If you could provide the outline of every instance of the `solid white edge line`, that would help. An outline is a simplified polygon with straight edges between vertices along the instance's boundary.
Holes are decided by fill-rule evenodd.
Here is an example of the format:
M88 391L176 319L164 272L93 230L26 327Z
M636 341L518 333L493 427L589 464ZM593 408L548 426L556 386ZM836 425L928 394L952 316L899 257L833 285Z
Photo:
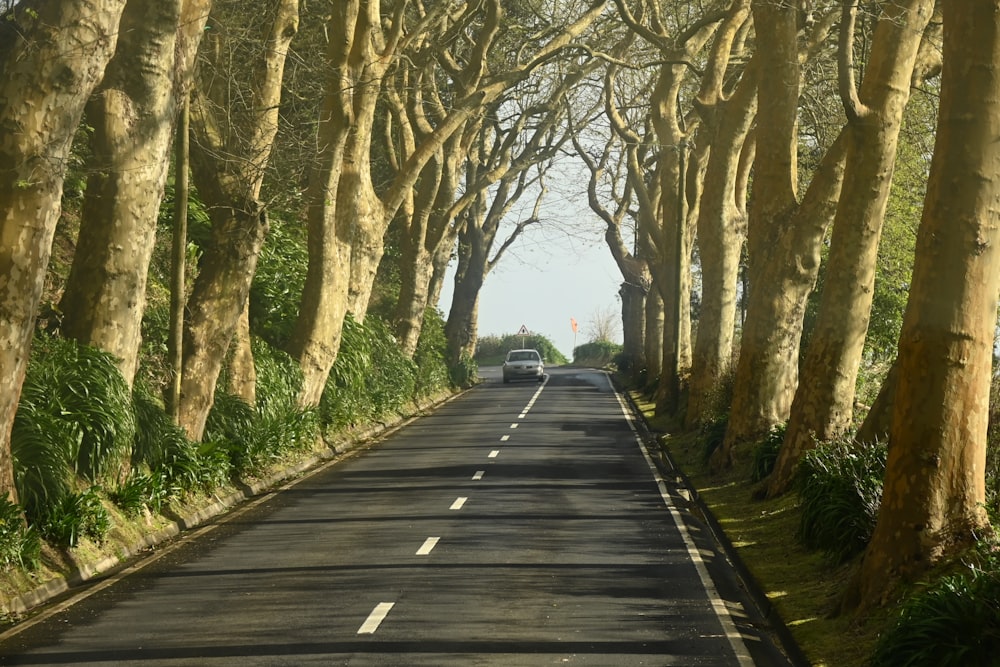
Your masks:
M373 634L378 628L395 604L391 602L382 602L377 605L362 625L356 634Z
M429 555L439 541L441 537L428 537L417 551L415 555L421 556L425 555Z
M655 463L650 456L633 421L633 416L626 405L620 393L611 386L628 425L633 432L637 444L656 482L662 499L669 511L685 543L686 548L712 604L713 609L721 624L734 653L742 667L753 667L754 663L749 653L742 635L736 627L731 615L708 572L700 552L693 540L679 512L672 503L665 483L661 477Z
M468 499L467 497L458 497L452 504L449 509L452 510L458 510L462 508Z

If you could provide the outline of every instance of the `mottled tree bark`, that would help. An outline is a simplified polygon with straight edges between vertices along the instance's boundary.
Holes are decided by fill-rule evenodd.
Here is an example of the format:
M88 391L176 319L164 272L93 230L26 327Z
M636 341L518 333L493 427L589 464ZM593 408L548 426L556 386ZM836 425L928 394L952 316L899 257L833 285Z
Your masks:
M906 3L886 3L878 21L861 91L854 91L852 65L853 31L848 29L853 6L847 2L841 26L841 67L842 95L847 113L847 166L834 224L825 285L816 322L802 366L802 376L792 404L786 436L766 489L771 498L790 489L801 454L815 446L817 440L826 441L842 435L852 423L855 388L873 296L878 244L892 180L898 136L910 89L909 85L922 36L935 5L934 0L912 0Z
M985 465L993 341L1000 281L1000 117L1000 15L995 4L971 0L954 0L944 5L943 71L939 122L926 199L919 232L912 284L899 343L899 378L896 388L884 491L877 524L847 602L869 607L886 603L898 583L915 581L929 570L992 532L985 508Z
M0 387L0 496L17 500L10 446L10 435L25 373L38 303L41 295L56 223L60 214L63 183L69 150L88 98L100 80L115 49L124 0L108 0L85 3L23 0L0 28L0 277Z
M156 223L168 171L172 132L181 100L186 93L189 73L206 22L210 0L129 0L122 17L119 41L99 91L87 106L88 121L95 129L92 140L93 159L83 206L78 246L60 305L63 314L62 333L86 344L97 346L116 357L124 377L131 385L138 363L148 270L155 239Z
M278 113L286 54L298 25L298 0L270 1L261 13L272 19L256 23L263 32L255 44L232 44L227 33L247 10L246 3L237 8L220 2L212 16L212 26L203 51L205 57L192 105L193 126L192 163L195 182L212 218L212 236L204 251L199 272L187 305L179 422L193 440L201 440L226 352L233 342L249 345L249 337L233 338L246 309L250 288L268 227L264 204L258 199L278 124ZM242 387L242 396L254 395L251 376L230 379ZM247 372L246 357L253 355L246 346L236 352L245 365L231 367L230 373ZM246 32L239 29L240 39L246 39Z

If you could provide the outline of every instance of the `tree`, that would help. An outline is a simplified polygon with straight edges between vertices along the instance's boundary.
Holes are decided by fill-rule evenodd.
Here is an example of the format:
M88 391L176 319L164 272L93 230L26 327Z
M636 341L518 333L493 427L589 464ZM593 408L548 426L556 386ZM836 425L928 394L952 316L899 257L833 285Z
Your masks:
M180 102L186 95L191 69L207 17L210 0L129 0L124 12L118 45L97 93L87 105L87 120L95 129L92 138L93 161L84 200L78 244L61 303L63 333L83 343L96 346L116 356L125 379L131 384L138 362L148 269L154 244L156 221L168 171L172 132Z
M193 136L192 166L196 185L212 219L212 230L188 304L183 350L183 367L179 422L193 440L201 439L222 365L241 318L245 315L250 287L267 229L267 215L260 193L273 142L278 129L278 114L286 55L298 26L298 0L270 0L250 12L245 2L215 0L192 102ZM252 384L244 383L246 398L252 403Z
M16 500L10 445L10 434L21 390L55 227L59 216L66 161L87 100L101 78L116 47L125 0L96 0L88 3L46 0L22 0L0 23L0 125L4 130L0 135L0 277L0 318L4 323L0 346L0 496Z
M376 271L384 250L383 235L428 162L453 133L512 86L521 81L579 37L603 11L605 2L597 2L576 15L562 18L558 28L521 47L501 71L489 72L486 56L500 32L502 9L498 0L463 5L454 12L447 2L436 6L426 15L418 11L412 30L405 31L407 3L400 3L384 29L378 0L366 0L339 4L330 20L331 48L329 57L332 76L319 129L321 156L308 195L310 203L310 264L292 350L302 366L305 379L301 399L304 406L317 403L337 351L345 313L364 316ZM372 184L370 152L372 123L381 84L394 58L426 30L437 30L438 44L466 46L460 61L441 54L442 66L456 88L447 115L402 163L394 179L380 195Z
M737 446L766 434L773 425L786 421L798 378L799 345L807 299L814 285L819 266L821 244L835 211L843 176L846 143L842 133L830 147L815 146L821 157L802 201L798 198L798 125L801 82L800 64L819 51L832 24L830 16L809 22L809 38L799 41L799 9L781 1L754 0L752 7L758 43L768 45L754 53L760 61L753 186L747 233L749 295L734 384L734 393L725 440L712 456L713 468L724 468L732 463Z
M908 582L992 532L984 507L986 442L993 342L1000 283L1000 148L995 138L1000 134L1000 14L993 3L957 0L943 5L943 66L939 123L926 200L918 236L913 281L899 344L899 365L883 496L873 537L865 553L848 604L859 603L865 608L886 602L898 582Z
M935 4L933 0L887 3L880 14L861 90L855 90L853 64L855 3L845 2L841 28L840 51L840 90L847 117L847 167L835 217L825 285L817 321L802 366L802 376L792 404L786 436L768 484L768 495L782 494L791 486L797 463L805 450L812 448L817 439L826 441L842 435L851 425L856 383L872 301L878 245L891 183L903 113L909 98L911 78L922 38Z

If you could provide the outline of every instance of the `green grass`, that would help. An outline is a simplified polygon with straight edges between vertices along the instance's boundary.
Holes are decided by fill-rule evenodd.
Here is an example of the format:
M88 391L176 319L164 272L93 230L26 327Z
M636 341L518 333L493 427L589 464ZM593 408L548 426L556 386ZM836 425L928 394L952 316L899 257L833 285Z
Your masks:
M750 481L752 461L747 461L744 468L732 470L720 475L709 474L705 460L703 443L694 435L666 436L661 443L698 492L703 503L715 518L775 610L788 627L800 648L815 667L859 667L866 665L873 650L877 632L884 622L879 616L862 623L850 615L837 615L840 593L847 585L854 561L838 566L832 565L829 557L818 551L808 551L795 540L800 518L796 496L792 493L773 500L754 500L753 495L757 485ZM650 420L653 406L640 396L632 396Z

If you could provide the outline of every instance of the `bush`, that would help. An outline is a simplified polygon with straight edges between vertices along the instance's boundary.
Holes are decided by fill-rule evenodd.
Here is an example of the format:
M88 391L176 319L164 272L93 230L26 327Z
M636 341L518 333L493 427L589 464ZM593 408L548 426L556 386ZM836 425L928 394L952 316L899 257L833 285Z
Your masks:
M166 413L162 405L144 385L137 384L133 392L133 408L135 412L137 427L131 465L136 468L147 467L153 476L160 477L167 498L173 498L204 485L203 462L199 458L197 445L188 440L185 433Z
M422 328L414 358L416 377L416 385L415 389L417 397L426 397L445 390L453 383L452 372L449 368L446 360L447 342L444 331L444 319L439 310L429 308L425 312ZM469 385L454 383L461 387Z
M970 565L962 573L942 578L929 588L912 596L904 603L898 616L878 642L871 664L875 667L966 667L995 665L1000 651L1000 560L995 552Z
M508 350L526 348L538 350L542 356L545 363L557 365L569 363L567 359L546 337L535 334L524 336L511 334L500 337L493 335L480 337L477 342L475 360L480 366L502 364Z
M787 424L780 424L773 427L766 438L753 449L753 460L751 474L751 481L756 483L761 481L771 474L783 443L787 429Z
M25 524L22 514L22 508L3 496L0 500L0 567L17 567L32 570L39 566L41 558L41 543L37 531L32 527Z
M104 481L116 482L128 468L136 431L131 394L111 355L97 349L50 336L39 336L35 341L12 431L11 445L17 489L30 523L58 506L70 493L77 474L92 483Z
M881 500L887 453L885 443L863 444L845 441L824 444L806 453L799 464L796 483L801 509L799 539L807 547L825 551L838 563L843 562L863 550L871 538Z
M574 359L574 363L584 365L598 367L602 367L606 366L619 356L622 349L621 345L608 341L597 341L588 343L575 347L573 355Z
M304 231L284 222L272 214L267 241L261 251L251 289L249 314L252 330L276 348L285 348L298 316L298 310L308 266L308 253Z
M349 316L345 320L339 354L327 381L320 404L320 421L324 427L338 428L376 421L386 415L399 410L414 397L417 384L417 368L414 362L404 357L386 324L377 317L368 317L364 323L359 323Z
M109 494L109 499L127 515L136 516L142 513L145 508L153 512L158 512L171 496L163 474L145 473L133 470L129 477Z
M99 542L103 539L111 525L110 517L98 494L99 487L92 487L86 491L69 493L61 498L59 502L48 508L39 523L39 530L44 537L56 545L64 547L74 547L78 545L80 538L85 536Z

